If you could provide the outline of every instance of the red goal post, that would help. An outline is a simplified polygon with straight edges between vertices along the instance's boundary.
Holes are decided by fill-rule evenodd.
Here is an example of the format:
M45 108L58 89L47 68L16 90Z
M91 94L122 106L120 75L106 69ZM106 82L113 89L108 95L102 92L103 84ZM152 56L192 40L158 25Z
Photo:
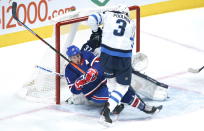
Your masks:
M73 18L73 19L61 21L56 23L55 26L55 43L56 49L59 53L60 51L60 36L61 36L60 32L60 28L61 26L71 24L80 22L85 21L88 19L88 16L84 16L84 17ZM135 11L136 30L136 35L135 33L136 37L135 41L136 47L136 52L139 52L140 50L140 7L135 5L136 6L130 6L129 9L131 11ZM56 104L60 104L60 76L58 75L56 75ZM60 55L58 54L56 54L56 64L55 62L56 72L59 73L60 73Z

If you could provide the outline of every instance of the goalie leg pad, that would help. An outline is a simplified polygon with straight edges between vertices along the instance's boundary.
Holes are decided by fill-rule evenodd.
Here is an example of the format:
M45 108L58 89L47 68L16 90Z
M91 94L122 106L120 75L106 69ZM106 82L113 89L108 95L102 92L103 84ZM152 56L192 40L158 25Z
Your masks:
M157 85L153 82L143 78L140 76L133 74L132 77L131 85L135 91L148 98L152 100L160 100L158 101L166 100L168 96L168 88L162 87Z

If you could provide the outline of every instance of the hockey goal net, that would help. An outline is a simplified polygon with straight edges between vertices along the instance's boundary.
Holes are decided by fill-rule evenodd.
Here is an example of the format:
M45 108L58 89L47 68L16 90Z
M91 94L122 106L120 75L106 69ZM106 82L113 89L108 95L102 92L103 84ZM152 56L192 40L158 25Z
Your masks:
M67 63L63 58L59 58L61 56L50 49L44 54L46 55L42 59L41 63L36 66L33 74L29 81L23 86L23 90L20 91L20 96L33 101L38 102L53 103L60 104L60 102L64 101L69 97L70 93L66 85L66 81L63 75L65 67ZM81 47L89 39L91 32L90 28L87 26L87 22L88 16L96 12L101 12L110 10L114 10L117 6L113 7L102 7L95 9L88 9L79 11L75 11L58 17L52 20L52 23L54 26L53 36L50 43L56 48L56 50L60 52L65 56L65 52L68 46L73 44ZM135 46L134 48L135 52L139 52L140 48L140 10L139 6L130 6L130 17L135 20L136 24L135 42Z

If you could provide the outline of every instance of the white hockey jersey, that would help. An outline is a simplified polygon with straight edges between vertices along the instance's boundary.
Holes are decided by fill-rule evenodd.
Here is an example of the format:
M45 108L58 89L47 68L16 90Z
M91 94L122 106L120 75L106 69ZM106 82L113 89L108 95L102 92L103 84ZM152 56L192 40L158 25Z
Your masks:
M93 14L89 16L88 23L92 30L95 31L98 29L98 26L103 25L102 43L101 46L101 52L103 52L112 56L127 57L131 57L132 55L132 50L134 42L135 24L136 23L129 18L129 17L124 14L118 12L114 12L110 11L111 12L97 13Z

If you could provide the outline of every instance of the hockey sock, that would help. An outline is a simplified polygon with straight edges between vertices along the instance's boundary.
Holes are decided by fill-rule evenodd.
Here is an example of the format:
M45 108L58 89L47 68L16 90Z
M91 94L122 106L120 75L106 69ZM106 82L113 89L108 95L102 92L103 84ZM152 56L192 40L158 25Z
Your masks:
M110 96L108 101L110 105L109 106L110 111L111 113L114 109L120 102L124 95L127 91L129 86L125 85L117 84L117 85L116 89L111 92Z
M130 101L129 105L133 106L131 107L136 107L141 110L143 110L145 106L145 102L144 104L137 96L134 96L132 100Z

